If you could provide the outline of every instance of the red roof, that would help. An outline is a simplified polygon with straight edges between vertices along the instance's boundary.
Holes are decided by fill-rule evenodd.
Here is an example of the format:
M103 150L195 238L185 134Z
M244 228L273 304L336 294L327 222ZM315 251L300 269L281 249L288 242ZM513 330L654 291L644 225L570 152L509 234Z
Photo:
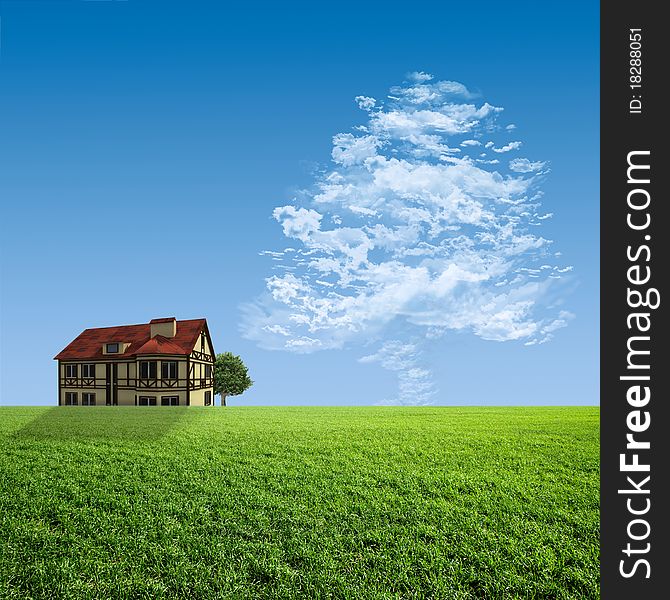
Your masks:
M161 335L157 335L149 340L134 353L138 355L145 354L190 354L190 349L187 353L179 346L168 338Z
M166 354L189 355L193 349L202 330L207 328L206 319L178 320L176 326L176 334L174 338L168 338L158 335L151 339L151 327L150 323L144 324L86 329L57 355L53 358L57 360L74 359L94 359L99 360L130 357L139 354ZM120 354L105 355L102 351L104 343L131 343L127 350ZM163 319L151 321L155 323Z

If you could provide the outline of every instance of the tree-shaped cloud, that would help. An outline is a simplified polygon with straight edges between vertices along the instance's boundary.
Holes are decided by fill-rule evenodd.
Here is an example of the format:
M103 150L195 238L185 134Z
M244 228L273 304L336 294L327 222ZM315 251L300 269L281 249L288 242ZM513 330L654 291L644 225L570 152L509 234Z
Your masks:
M403 85L393 87L384 102L363 95L354 98L366 117L365 123L333 137L332 165L317 176L311 189L304 191L289 204L275 208L273 214L292 246L282 251L264 251L274 259L273 273L265 281L265 293L243 307L242 333L264 348L299 352L364 347L362 362L376 362L399 375L398 403L428 403L434 391L430 371L421 365L422 340L439 338L452 332L469 332L484 339L501 342L515 340L530 345L547 342L558 328L565 326L572 315L556 309L556 284L570 268L552 264L551 242L537 232L550 214L541 214L539 184L547 171L545 162L514 156L523 143L509 138L515 126L498 124L503 109L479 100L462 83L436 80L429 74L416 71Z

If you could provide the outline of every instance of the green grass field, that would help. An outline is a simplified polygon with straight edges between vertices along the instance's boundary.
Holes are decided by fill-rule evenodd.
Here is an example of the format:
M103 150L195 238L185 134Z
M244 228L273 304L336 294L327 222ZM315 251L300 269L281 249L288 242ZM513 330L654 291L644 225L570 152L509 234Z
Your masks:
M4 408L0 408L0 599L223 598L599 598L599 410L592 407L568 408L282 408Z

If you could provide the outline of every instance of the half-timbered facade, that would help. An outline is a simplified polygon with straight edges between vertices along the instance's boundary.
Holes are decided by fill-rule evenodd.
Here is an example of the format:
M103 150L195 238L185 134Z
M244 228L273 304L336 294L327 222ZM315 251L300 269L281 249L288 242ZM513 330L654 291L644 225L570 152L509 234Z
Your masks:
M146 324L86 329L54 358L58 361L58 404L88 406L98 405L155 406L214 406L213 374L215 353L205 318L178 321L174 318L153 319Z

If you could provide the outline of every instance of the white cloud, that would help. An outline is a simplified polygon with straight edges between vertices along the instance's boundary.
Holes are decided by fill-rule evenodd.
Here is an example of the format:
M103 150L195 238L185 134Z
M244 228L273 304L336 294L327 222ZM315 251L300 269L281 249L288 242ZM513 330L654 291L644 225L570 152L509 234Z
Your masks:
M383 343L375 353L361 357L358 362L367 363L379 363L384 369L396 372L398 379L398 396L394 398L381 400L376 404L387 405L423 405L430 404L436 392L431 373L428 369L420 367L421 351L414 343L407 343L397 340L392 340Z
M519 173L528 173L538 171L544 168L547 162L538 161L536 162L532 162L526 158L517 158L509 161L509 168L513 171Z
M553 339L554 333L556 331L567 326L570 320L574 319L574 314L567 311L560 311L558 318L557 318L547 322L543 322L539 328L538 326L538 335L524 344L527 346L538 345L546 343Z
M301 208L296 209L295 207L289 205L275 208L273 212L273 217L282 224L284 235L291 238L296 238L304 242L309 238L310 233L319 229L322 216L314 210Z
M289 330L279 325L265 325L262 329L272 334L277 334L288 337L290 334Z
M376 104L376 99L371 97L363 96L355 96L355 100L360 108L364 110L370 110L374 108Z
M493 149L494 152L499 153L503 153L511 151L519 148L522 144L523 143L519 141L515 141L507 144L499 148L495 147Z
M549 215L539 213L538 173L546 163L517 159L510 161L507 175L496 170L497 159L483 160L466 154L481 145L477 138L492 137L484 146L500 153L518 149L520 141L496 145L497 117L502 109L483 102L472 102L473 95L460 83L435 80L422 72L415 72L405 86L394 87L389 102L380 102L363 95L355 98L368 120L363 126L333 136L332 163L301 196L301 201L278 207L272 212L287 238L298 241L293 253L265 251L268 256L282 260L284 269L266 279L264 294L243 307L242 332L264 348L306 353L322 350L369 346L372 340L378 340L379 348L361 359L363 363L375 362L398 375L398 403L426 403L434 393L430 371L422 362L422 339L438 340L452 332L467 332L487 340L502 342L517 341L531 345L545 343L571 319L568 313L553 314L548 298L556 299L559 281L572 267L547 263L559 255L550 249L551 242L535 233Z
M267 288L270 292L274 300L287 304L291 304L291 302L299 297L301 293L308 292L309 288L305 285L303 281L292 274L288 273L281 277L275 276L266 279L267 284Z
M486 103L479 107L473 104L448 104L443 106L438 110L422 109L409 110L400 108L387 111L380 111L372 115L369 128L375 135L411 141L411 136L417 136L431 134L439 135L450 134L450 135L467 133L473 130L479 121L490 116L500 109Z
M456 97L468 99L475 97L462 83L451 81L437 81L433 82L433 77L423 72L414 73L410 74L408 78L412 83L408 86L395 86L391 88L391 92L390 99L402 101L409 105L430 104L434 103L444 107L446 99Z
M357 137L348 133L342 133L334 136L333 141L332 159L336 163L346 167L362 163L367 158L375 156L377 148L380 144L379 138L370 135Z
M433 75L420 71L415 71L408 74L407 77L408 80L414 82L421 83L432 80L434 78Z
M321 341L317 339L312 338L305 336L300 337L288 340L285 344L285 348L291 350L302 352L308 352L312 350L317 349L321 346Z

